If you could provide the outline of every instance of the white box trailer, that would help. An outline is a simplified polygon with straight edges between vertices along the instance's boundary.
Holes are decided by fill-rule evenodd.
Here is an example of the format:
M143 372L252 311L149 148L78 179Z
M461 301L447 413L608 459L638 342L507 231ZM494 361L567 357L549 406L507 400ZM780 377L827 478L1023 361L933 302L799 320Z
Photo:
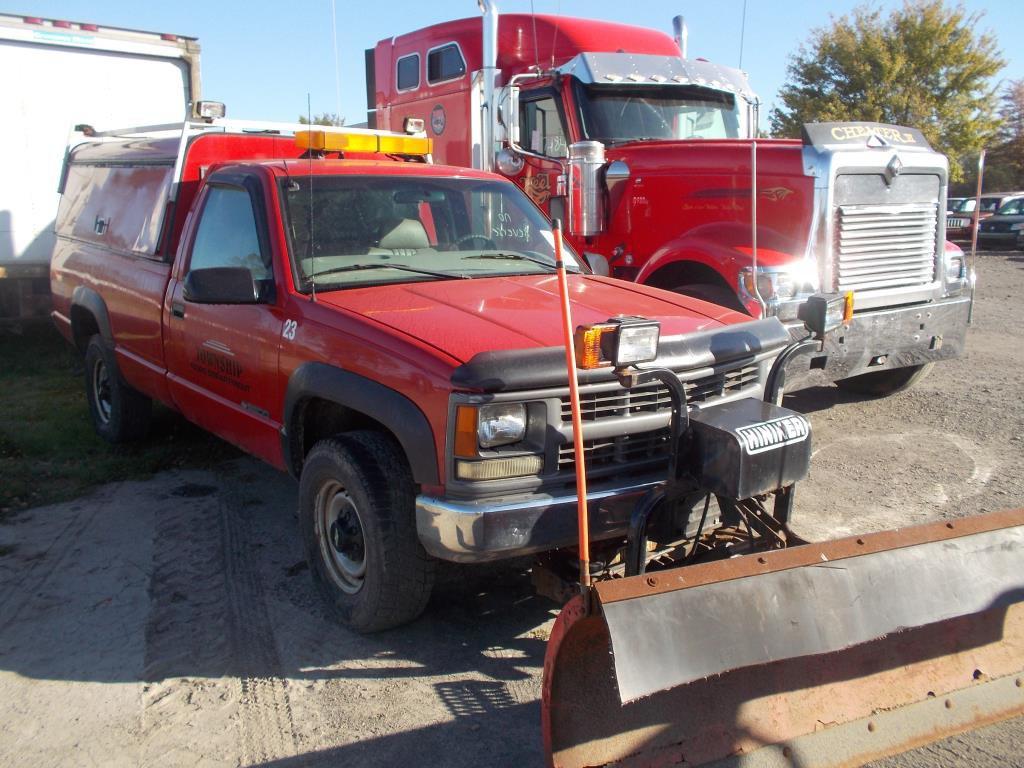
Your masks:
M54 241L53 226L59 198L57 190L69 133L75 125L137 125L186 121L200 96L199 45L195 38L35 17L0 14L0 72L5 72L3 92L4 118L0 123L0 297L0 318L25 317L48 312L48 269Z

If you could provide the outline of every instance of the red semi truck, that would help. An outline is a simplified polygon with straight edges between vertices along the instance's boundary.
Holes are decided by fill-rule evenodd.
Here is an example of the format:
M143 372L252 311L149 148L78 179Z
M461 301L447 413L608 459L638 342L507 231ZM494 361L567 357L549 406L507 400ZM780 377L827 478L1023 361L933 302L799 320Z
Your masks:
M565 221L573 243L597 271L708 300L760 317L776 316L798 333L797 307L814 291L855 292L856 314L845 330L807 361L846 388L870 394L886 394L911 385L937 360L957 356L963 348L970 306L968 269L961 249L944 241L948 160L930 149L918 130L872 124L824 124L807 126L803 140L756 140L758 101L742 71L682 56L678 40L658 31L577 18L515 14L498 16L493 3L483 3L485 16L443 23L385 40L366 52L369 125L401 130L409 122L428 127L440 162L495 170L518 183L551 217Z

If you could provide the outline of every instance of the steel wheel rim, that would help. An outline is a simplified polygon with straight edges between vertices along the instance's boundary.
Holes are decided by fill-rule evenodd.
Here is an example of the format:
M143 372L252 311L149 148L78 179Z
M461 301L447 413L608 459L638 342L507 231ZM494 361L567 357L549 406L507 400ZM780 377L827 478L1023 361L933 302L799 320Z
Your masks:
M329 481L322 486L316 498L315 510L317 533L322 558L333 581L345 594L356 594L364 584L366 569L366 559L364 530L357 506L343 486L336 481Z
M108 424L110 420L112 411L112 397L109 371L104 360L98 359L93 367L92 374L92 387L94 404L100 421L104 424Z

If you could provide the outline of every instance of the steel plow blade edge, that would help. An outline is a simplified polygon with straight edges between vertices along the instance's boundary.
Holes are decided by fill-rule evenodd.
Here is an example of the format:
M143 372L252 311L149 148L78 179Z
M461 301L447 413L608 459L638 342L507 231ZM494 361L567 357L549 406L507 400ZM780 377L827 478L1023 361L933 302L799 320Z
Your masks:
M561 766L695 764L836 766L853 765L1024 711L1024 511L1014 511L873 534L600 583L594 589L595 609L588 614L579 599L566 606L553 631L546 658L542 715L549 764Z

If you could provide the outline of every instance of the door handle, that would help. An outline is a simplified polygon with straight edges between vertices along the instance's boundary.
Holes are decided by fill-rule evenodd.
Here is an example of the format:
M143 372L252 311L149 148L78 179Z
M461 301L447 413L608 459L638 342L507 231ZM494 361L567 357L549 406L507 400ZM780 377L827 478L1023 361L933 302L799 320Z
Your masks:
M180 302L171 302L171 312L174 317L184 318L185 312L185 307L184 303Z

